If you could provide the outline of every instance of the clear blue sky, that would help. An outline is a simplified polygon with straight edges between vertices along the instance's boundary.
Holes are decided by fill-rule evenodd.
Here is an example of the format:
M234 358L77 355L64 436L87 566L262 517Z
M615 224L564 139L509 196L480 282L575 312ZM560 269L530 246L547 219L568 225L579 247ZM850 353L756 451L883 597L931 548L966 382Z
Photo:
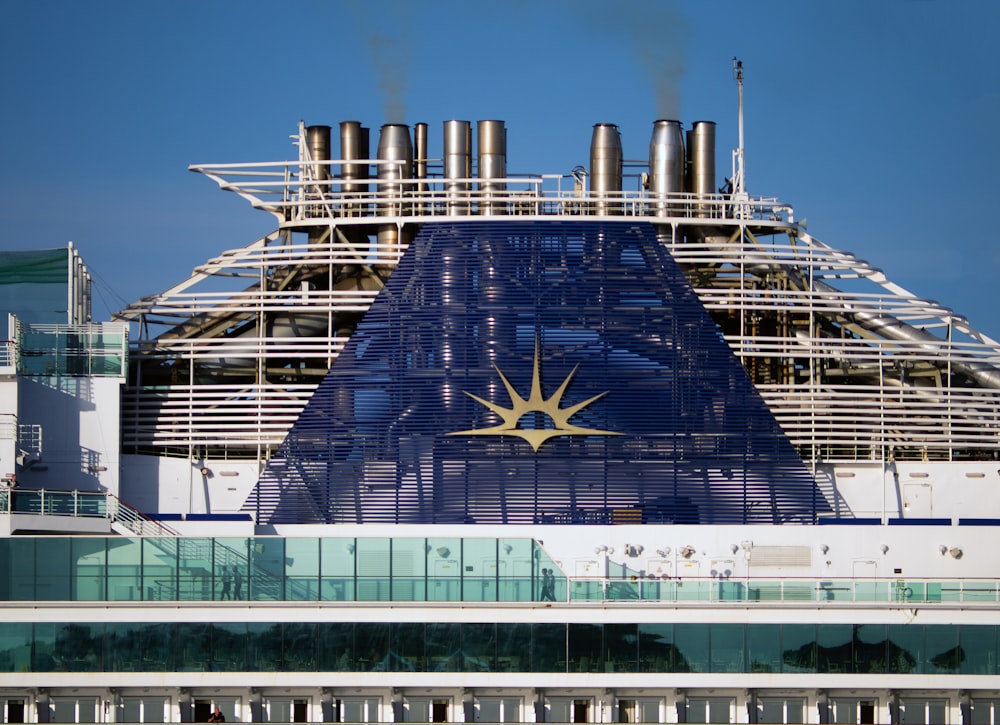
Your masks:
M296 155L289 139L299 120L328 125L355 118L374 130L387 120L430 123L431 155L439 148L442 120L504 119L508 129L508 172L560 173L587 162L591 128L598 121L620 125L626 158L646 157L652 121L661 116L718 122L719 180L729 174L729 150L737 144L736 90L730 60L738 55L745 65L747 176L750 194L778 197L793 205L818 239L868 260L915 294L940 301L1000 340L1000 253L995 229L1000 163L1000 69L995 52L1000 34L1000 3L990 0L865 0L809 1L509 0L502 2L371 0L169 0L4 0L0 5L0 55L3 113L0 117L0 249L59 247L73 239L98 282L94 319L184 279L194 266L227 248L241 246L274 229L271 217L186 169L189 163L284 160Z

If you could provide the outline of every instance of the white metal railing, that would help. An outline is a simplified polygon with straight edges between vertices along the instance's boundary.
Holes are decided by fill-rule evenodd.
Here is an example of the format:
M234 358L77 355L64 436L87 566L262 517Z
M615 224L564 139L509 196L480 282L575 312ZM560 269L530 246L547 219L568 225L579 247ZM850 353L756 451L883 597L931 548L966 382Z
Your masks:
M10 368L16 370L18 359L18 344L16 340L5 340L0 342L0 368Z
M110 493L74 490L22 489L6 487L0 489L0 514L19 514L61 518L90 518L107 519L121 524L132 533L144 536L179 536L176 531L162 523L151 519ZM53 524L53 528L58 528L58 524Z
M736 200L732 194L701 195L690 193L655 194L644 190L592 193L578 187L573 175L534 175L497 178L443 178L439 176L420 178L398 178L398 170L392 169L397 178L379 178L379 169L400 164L396 161L362 160L299 161L193 165L188 168L206 175L222 187L247 199L254 207L273 213L283 224L314 223L321 219L360 220L376 217L412 217L435 218L468 214L523 216L592 216L615 215L716 220L737 218L737 211L748 219L789 222L793 219L792 208L774 198L758 197ZM375 174L369 179L339 178L344 167L362 164L374 168ZM331 179L317 179L307 168L321 165L330 169Z
M818 606L849 603L869 605L881 603L889 607L911 606L917 604L979 604L990 606L1000 602L1000 582L996 579L946 579L942 580L889 578L827 578L823 579L756 576L742 579L723 579L704 577L679 577L664 579L639 577L623 578L569 578L567 595L570 602L621 602L730 603L742 605L786 603L791 604L811 603Z
M420 222L488 212L505 218L549 216L571 218L615 212L602 218L625 221L638 217L656 223L672 256L698 279L702 269L712 281L694 288L708 310L739 320L739 329L725 329L725 341L755 374L758 389L795 445L835 457L886 455L900 446L930 457L947 458L960 449L1000 452L1000 346L952 311L890 282L880 270L848 253L824 245L794 223L791 208L771 198L750 199L751 218L735 218L730 195L673 194L659 199L642 190L596 196L562 175L471 179L316 180L298 163L235 164L192 167L279 217L284 230L208 259L187 281L124 310L123 318L174 326L166 335L132 343L132 355L164 361L169 380L135 380L126 392L123 410L123 444L139 446L277 446L302 410L323 370L338 356L348 338L335 334L334 316L367 311L378 290L269 289L263 282L277 269L316 268L329 278L343 265L394 267L405 250L405 243L379 243L370 225ZM269 361L283 356L310 363L315 378L302 385L266 384ZM262 336L258 330L285 317L295 320L300 337ZM197 372L212 372L244 367L242 382L198 383ZM326 240L295 244L290 228L331 230ZM752 319L763 314L785 321L779 333L753 330ZM676 232L681 225L704 225L713 234L696 243ZM906 330L904 337L888 336L867 320L899 322ZM209 289L206 280L241 280L241 290ZM955 371L978 377L979 387L961 382ZM204 332L220 322L227 331L227 338ZM353 224L369 225L360 235L348 232ZM321 162L336 176L339 161ZM345 182L368 192L345 191Z

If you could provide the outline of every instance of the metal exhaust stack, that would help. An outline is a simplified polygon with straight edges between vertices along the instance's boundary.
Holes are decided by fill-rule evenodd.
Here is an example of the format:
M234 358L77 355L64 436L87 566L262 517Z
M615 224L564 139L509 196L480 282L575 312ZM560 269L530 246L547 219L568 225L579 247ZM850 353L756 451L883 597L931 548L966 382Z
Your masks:
M447 201L447 213L451 216L467 215L469 211L469 183L463 180L470 178L472 173L471 166L472 142L471 125L469 121L452 120L444 122L444 142L443 173L445 180L445 189Z
M341 167L340 177L341 181L340 192L346 200L356 199L368 193L368 184L354 183L359 180L367 180L371 174L368 163L350 163L362 160L367 161L370 155L370 142L369 129L363 126L357 121L342 121L340 125L341 158L344 162ZM365 215L367 208L358 201L346 201L344 208L349 216Z
M412 178L413 160L413 150L409 127L403 124L386 124L382 126L376 156L378 162L378 196L385 200L378 203L378 215L388 217L410 215L410 205L405 197L412 186L402 181ZM380 226L378 233L378 244L393 245L399 243L398 224Z
M428 142L428 124L420 122L414 125L414 137L415 155L413 173L414 177L421 180L416 186L417 197L421 198L417 202L416 214L421 215L426 212L427 205L426 196L429 190L427 183L423 180L427 180Z
M498 195L503 196L506 191L506 184L494 180L506 178L506 131L503 120L479 120L478 125L478 175L481 180L479 184L480 199L479 204L479 213L485 215L505 213L506 203L493 198Z
M715 143L716 123L709 121L696 121L687 135L688 181L688 190L701 199L706 199L716 193L716 173ZM699 204L697 208L697 217L705 218L713 216L711 204Z
M596 214L601 215L618 215L622 213L621 193L622 189L623 160L621 138L617 125L608 123L594 124L590 152L590 181L592 194L596 197Z
M331 149L331 127L324 125L306 126L306 141L311 161L329 161ZM323 181L330 179L330 164L317 164L310 166L310 173L313 179Z
M331 155L331 127L324 125L314 125L305 127L305 140L309 162L329 162ZM303 178L318 182L313 186L309 187L308 195L318 200L329 200L332 189L329 184L330 174L330 163L311 163L302 170ZM326 207L321 203L307 207L307 212L310 217L322 217L327 216ZM310 233L310 241L314 238L316 234Z
M672 211L680 211L662 200L666 195L684 192L684 178L685 158L681 122L674 120L657 120L654 124L649 153L649 189L652 200L651 212L656 216L669 216Z

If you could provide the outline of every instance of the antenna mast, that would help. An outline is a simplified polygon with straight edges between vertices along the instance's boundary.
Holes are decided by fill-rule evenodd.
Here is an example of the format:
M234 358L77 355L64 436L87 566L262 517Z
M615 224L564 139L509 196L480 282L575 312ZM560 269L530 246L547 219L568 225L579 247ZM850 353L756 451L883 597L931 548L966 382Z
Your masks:
M733 71L738 87L738 147L734 153L734 166L733 173L734 193L742 195L746 194L744 155L744 120L743 97L743 62L733 57Z
M752 210L746 190L744 154L743 79L743 63L734 56L733 61L733 73L737 82L739 103L738 110L738 147L733 153L733 205L736 218L750 218Z

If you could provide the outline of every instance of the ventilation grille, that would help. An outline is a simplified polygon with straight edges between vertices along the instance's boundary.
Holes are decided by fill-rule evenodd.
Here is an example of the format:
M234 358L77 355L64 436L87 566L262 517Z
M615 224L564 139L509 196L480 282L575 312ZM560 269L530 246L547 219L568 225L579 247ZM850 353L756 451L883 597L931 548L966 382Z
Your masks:
M268 466L243 510L255 512L258 523L512 523L609 524L618 521L685 524L810 522L827 507L812 478L651 225L607 222L530 222L504 221L425 224ZM524 411L515 398L532 401Z
M807 546L755 546L751 551L750 566L795 567L812 567L812 549Z

